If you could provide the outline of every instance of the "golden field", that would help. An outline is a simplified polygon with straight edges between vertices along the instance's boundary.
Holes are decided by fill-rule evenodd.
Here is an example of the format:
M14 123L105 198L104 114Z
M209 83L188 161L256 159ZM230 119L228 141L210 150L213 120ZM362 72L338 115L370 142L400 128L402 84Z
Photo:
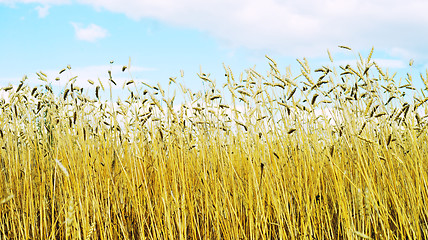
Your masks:
M75 85L76 78L70 79L60 94L55 94L45 73L39 72L40 85L30 87L24 78L18 86L2 88L7 95L0 103L0 239L423 239L428 237L427 179L428 157L426 108L428 75L397 77L372 60L373 48L368 57L358 56L355 64L337 66L331 56L329 65L311 69L306 59L298 60L301 70L294 77L288 67L283 69L267 56L270 71L263 75L251 69L238 76L225 66L225 84L218 85L209 74L198 73L205 89L194 93L180 82L180 77L170 79L168 86L152 86L131 79L120 86L129 92L129 98L102 100L116 84L111 72L108 87L106 82L87 80L93 87L88 90ZM416 83L425 87L415 88ZM344 51L352 50L342 46Z

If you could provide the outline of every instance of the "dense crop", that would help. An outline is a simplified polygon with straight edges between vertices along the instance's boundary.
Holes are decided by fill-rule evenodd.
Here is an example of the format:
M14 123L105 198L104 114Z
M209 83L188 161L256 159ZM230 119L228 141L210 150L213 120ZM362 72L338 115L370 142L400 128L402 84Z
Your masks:
M183 102L175 103L175 95L167 94L160 84L156 86L130 80L122 85L131 92L127 100L101 101L106 86L90 80L96 97L74 84L75 78L70 80L59 95L53 92L44 73L38 73L42 85L30 87L24 78L18 86L2 88L8 95L0 103L0 239L41 239L343 239L368 238L379 239L422 239L428 237L427 178L428 158L426 106L426 89L416 89L410 74L404 79L396 79L372 60L373 49L366 60L360 56L357 63L338 67L330 56L331 63L312 71L306 60L299 60L301 73L294 77L289 68L282 74L276 62L268 57L270 71L264 76L252 69L237 77L225 66L226 83L219 87L209 74L199 73L206 89L193 93L175 78L171 78L168 86L179 88ZM417 78L428 88L428 74ZM108 83L117 85L111 76Z

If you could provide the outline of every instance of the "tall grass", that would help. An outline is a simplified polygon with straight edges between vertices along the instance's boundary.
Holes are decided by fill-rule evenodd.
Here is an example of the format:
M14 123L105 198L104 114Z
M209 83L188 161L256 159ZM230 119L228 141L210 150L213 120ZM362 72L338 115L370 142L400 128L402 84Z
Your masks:
M396 79L371 59L372 52L365 60L360 55L357 64L337 66L334 61L313 71L305 59L299 61L302 70L298 76L293 76L289 68L282 72L275 61L269 58L270 71L265 76L251 69L237 77L225 66L226 83L221 87L207 74L199 73L206 89L193 93L173 77L169 84L179 87L184 103L174 104L175 95L169 95L160 85L152 86L130 80L122 86L131 92L127 100L103 101L98 99L106 88L100 82L96 87L96 97L90 97L87 91L76 86L72 78L59 96L54 94L44 73L37 73L43 84L32 88L27 85L25 77L18 87L5 87L9 97L1 101L0 130L0 201L0 239L357 239L422 239L428 237L427 178L428 157L426 107L426 89L416 89L409 73L405 79ZM417 78L428 87L428 75ZM110 84L117 83L110 77Z

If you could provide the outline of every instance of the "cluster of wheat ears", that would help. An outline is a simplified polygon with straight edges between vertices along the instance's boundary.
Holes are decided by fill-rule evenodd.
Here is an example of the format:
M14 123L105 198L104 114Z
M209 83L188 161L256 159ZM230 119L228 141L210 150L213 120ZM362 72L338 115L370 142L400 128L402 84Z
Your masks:
M415 89L411 74L399 79L382 69L372 58L373 48L366 60L357 53L355 64L337 66L329 53L331 63L312 71L306 59L298 60L301 67L299 75L293 77L289 67L282 72L276 62L267 56L270 69L265 76L252 69L236 76L225 66L225 85L218 86L209 74L199 73L199 77L204 83L204 89L194 93L175 78L170 78L168 88L180 89L182 102L174 103L175 96L161 87L130 80L122 85L129 93L127 100L101 100L108 86L88 80L93 87L85 90L75 85L76 77L70 78L61 94L55 94L45 73L39 72L40 85L29 87L25 77L18 86L2 88L7 95L0 103L0 239L357 239L422 239L428 237L427 178L428 161L426 89ZM418 76L418 82L428 87L428 73ZM116 83L110 71L110 91ZM341 46L344 51L352 51L349 47Z

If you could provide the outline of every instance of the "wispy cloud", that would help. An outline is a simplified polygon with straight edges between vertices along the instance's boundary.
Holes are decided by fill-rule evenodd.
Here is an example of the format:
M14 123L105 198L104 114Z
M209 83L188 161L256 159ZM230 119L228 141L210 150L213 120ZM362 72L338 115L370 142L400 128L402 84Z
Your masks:
M396 59L386 58L372 58L372 61L376 62L380 68L385 69L396 69L396 70L400 69L404 69L408 66L408 62L405 61L400 59L394 58ZM345 66L349 64L354 65L356 65L361 60L353 59L341 59L343 60L334 61L334 63L338 66ZM328 62L323 62L322 64L328 65L330 63ZM407 59L405 60L409 60L411 59Z
M307 57L324 54L326 48L333 48L340 44L352 46L355 50L368 49L374 45L377 49L386 52L392 49L402 49L398 52L391 52L401 55L405 54L406 58L413 57L427 58L428 50L425 43L428 33L423 31L428 23L428 16L425 12L428 7L428 1L414 0L403 1L395 0L349 0L345 1L337 0L302 0L298 1L284 0L209 0L205 1L193 0L184 0L180 1L172 0L132 0L116 1L94 0L77 0L78 4L88 5L94 8L124 14L132 19L152 18L167 24L199 30L217 38L225 45L281 53L285 55L303 55ZM101 27L92 24L85 28L73 23L78 38L87 41L95 41L106 36L108 32ZM61 4L64 0L0 0L7 3L30 2L45 4Z
M404 68L408 67L404 61L395 59L386 59L374 58L376 59L372 59L383 68L388 68L397 69Z
M109 76L108 71L112 71L112 77L114 81L117 85L112 84L112 88L121 88L125 82L131 80L131 77L128 71L131 71L132 74L148 71L154 71L155 69L138 66L132 66L124 72L122 72L122 65L112 64L114 65L99 65L80 67L72 67L71 70L67 70L63 73L59 74L58 70L46 70L44 71L48 76L54 85L61 86L65 85L68 81L70 79L77 76L76 81L76 85L82 87L89 87L93 86L87 80L92 80L98 86L98 78L105 86L109 86ZM144 81L141 79L133 78L134 81ZM58 77L60 80L58 81L52 80Z
M49 5L55 5L66 4L70 4L71 0L0 0L0 4L4 4L8 6L14 7L19 3L35 3L40 4L44 6Z
M35 7L35 9L38 13L39 18L45 18L49 13L50 6L49 5L45 5L43 6L39 6Z
M82 24L72 22L71 24L74 28L77 40L78 39L79 40L91 42L95 42L100 39L104 38L108 36L108 31L105 29L95 24L90 24L86 27L83 27Z
M112 71L112 77L117 85L113 84L112 88L117 88L122 87L124 83L132 79L136 82L143 81L150 83L151 81L132 76L143 72L154 71L158 69L140 66L132 66L126 69L126 71L122 72L123 65L113 64L109 65L95 65L79 67L72 67L71 70L65 68L65 72L59 74L60 69L43 69L43 71L47 76L48 81L57 86L63 86L72 78L77 76L75 84L81 87L89 87L93 86L87 80L92 80L97 85L99 84L98 79L108 87L109 77L108 71ZM0 88L13 84L15 86L19 85L19 83L23 76L11 77L0 77ZM31 84L40 84L40 81L35 73L29 73L27 81ZM59 78L59 81L54 79Z
M270 50L288 55L301 54L309 56L319 53L324 53L326 48L335 47L339 44L349 44L357 50L369 48L373 45L384 49L401 48L414 54L418 53L428 35L421 30L428 24L428 15L424 13L428 6L428 2L417 0L402 1L368 0L351 0L347 1L333 0L322 1L314 0L291 1L265 0L213 0L209 1L187 0L180 1L170 0L161 0L157 1L145 0L108 1L98 0L80 0L79 3L90 5L98 9L104 9L114 12L122 13L133 19L154 18L169 24L198 29L220 39L226 44L233 46L243 46L251 49Z

